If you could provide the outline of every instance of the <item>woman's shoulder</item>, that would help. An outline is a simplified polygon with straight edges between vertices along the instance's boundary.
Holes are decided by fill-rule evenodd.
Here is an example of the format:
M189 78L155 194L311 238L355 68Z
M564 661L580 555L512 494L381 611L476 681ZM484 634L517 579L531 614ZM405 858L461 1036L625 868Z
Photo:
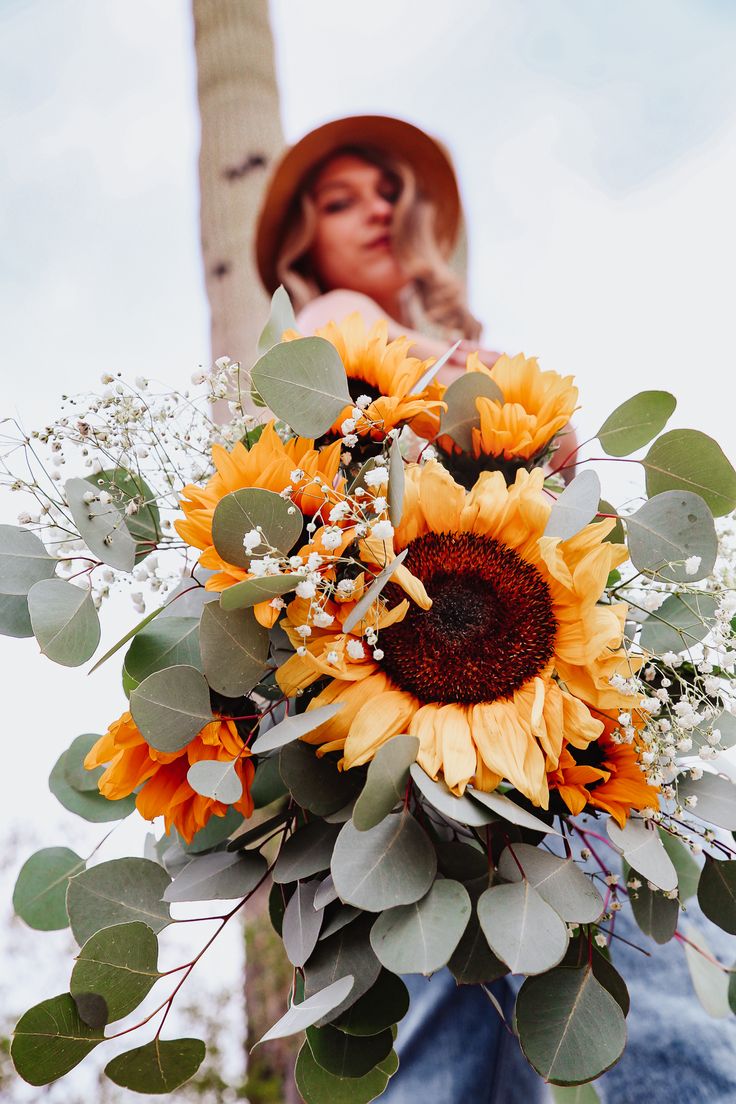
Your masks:
M365 294L348 289L334 289L319 296L312 300L301 309L296 318L298 329L303 333L312 333L329 322L340 322L357 310L368 324L385 317L385 313L374 300Z

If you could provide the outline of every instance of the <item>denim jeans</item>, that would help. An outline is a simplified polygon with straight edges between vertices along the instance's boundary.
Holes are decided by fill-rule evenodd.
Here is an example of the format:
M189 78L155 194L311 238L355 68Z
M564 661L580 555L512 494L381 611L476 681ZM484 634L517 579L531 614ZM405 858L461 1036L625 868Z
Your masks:
M626 905L616 918L615 932L651 952L650 958L620 940L612 941L613 962L628 984L632 1006L627 1020L628 1042L623 1058L594 1085L603 1104L736 1104L736 1018L712 1019L701 1007L693 991L682 947L675 940L658 947L638 930ZM401 1066L380 1098L382 1104L546 1104L552 1100L551 1091L525 1062L515 1037L510 1035L485 993L478 986L457 986L446 969L428 979L415 975L405 979L411 991L411 1008L398 1029L397 1045ZM736 958L736 942L703 918L694 900L688 903L687 918L703 931L713 953L730 966ZM510 1022L516 979L503 979L491 987Z

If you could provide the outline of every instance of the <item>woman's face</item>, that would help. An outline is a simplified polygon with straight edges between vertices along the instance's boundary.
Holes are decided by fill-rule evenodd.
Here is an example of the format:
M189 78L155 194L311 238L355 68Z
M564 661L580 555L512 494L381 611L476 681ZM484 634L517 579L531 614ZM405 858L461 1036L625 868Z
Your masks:
M380 302L392 299L408 280L394 254L392 240L394 205L400 193L400 183L384 169L352 154L338 154L321 169L311 190L316 210L316 230L309 257L324 290L341 288L361 292Z

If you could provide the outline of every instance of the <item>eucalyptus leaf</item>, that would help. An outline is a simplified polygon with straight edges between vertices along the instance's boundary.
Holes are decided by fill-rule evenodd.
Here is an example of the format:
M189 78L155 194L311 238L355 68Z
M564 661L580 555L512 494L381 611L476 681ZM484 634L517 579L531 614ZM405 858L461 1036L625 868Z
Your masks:
M66 993L46 1000L28 1010L20 1019L15 1028L10 1053L16 1071L27 1083L37 1086L46 1085L70 1071L103 1040L102 1028L91 1028L81 1020L72 996Z
M678 838L660 828L659 834L663 844L676 870L678 881L678 894L680 901L685 902L696 894L701 871L699 865L693 857L688 847Z
M393 1034L388 1029L370 1036L356 1036L345 1033L329 1024L322 1027L311 1027L307 1029L307 1040L315 1060L321 1068L336 1077L355 1079L365 1076L381 1061L386 1059L393 1048Z
M459 797L452 793L443 780L435 781L416 763L412 763L410 767L411 779L425 799L444 816L464 825L478 827L491 823L497 818L488 810L465 795Z
M136 542L136 563L152 552L161 538L161 522L155 494L140 475L119 467L102 471L88 477L88 483L97 489L107 491L111 496L114 504L123 516L126 528Z
M736 508L736 472L719 445L714 439L699 431L687 429L671 430L656 440L641 463L645 467L647 495L651 498L663 491L676 490L691 491L699 495L706 503L715 517L727 515Z
M721 737L717 747L728 750L736 744L736 716L724 710L715 717L703 721L689 733L693 741L694 748L698 749L708 742L707 735L712 732L717 730Z
M679 906L677 898L668 898L659 890L652 890L645 881L637 889L629 888L629 900L636 923L644 934L652 938L659 944L665 944L673 938L679 917Z
M571 856L564 859L527 844L517 843L503 850L498 863L498 872L506 881L519 882L525 877L548 904L568 923L589 924L598 920L604 910L604 903L591 878L578 868ZM523 869L523 876L519 868L519 863Z
M149 675L131 694L130 702L133 718L146 741L155 749L167 753L173 753L187 746L205 725L212 721L208 686L204 676L191 665L176 665Z
M294 1074L297 1087L305 1104L368 1104L383 1094L390 1077L398 1067L398 1060L394 1051L361 1078L337 1077L321 1067L315 1059L309 1044L305 1041L298 1055Z
M273 1039L283 1038L298 1033L315 1024L341 1005L351 993L354 987L354 977L350 974L342 976L330 984L309 996L299 1004L293 1004L286 1013L258 1042L263 1043Z
M104 771L104 767L98 767L88 771L84 766L84 761L88 753L101 737L97 734L87 733L75 738L64 756L63 771L66 782L76 791L82 793L98 793L98 781Z
M201 662L199 640L199 622L196 618L171 616L159 620L141 629L135 636L132 643L125 656L125 666L130 676L140 683L152 673L178 665L186 665L201 669Z
M357 917L361 915L361 910L355 908L349 905L343 905L337 902L334 909L330 909L325 918L322 930L319 937L320 941L326 940L354 921Z
M655 654L662 654L669 651L678 653L691 648L705 638L713 627L717 600L711 595L704 593L670 594L660 607L645 620L642 626L640 641L641 647Z
M221 851L196 856L178 873L164 891L163 900L167 902L233 900L243 898L254 890L266 874L267 864L263 857L253 852L239 853Z
M725 1018L732 1015L729 1000L729 974L724 967L717 965L712 951L703 934L691 924L684 923L683 927L688 941L683 944L687 964L695 992L700 1003L707 1013L714 1018Z
M278 813L241 833L234 837L229 843L227 850L232 851L243 850L260 841L265 837L270 835L274 829L282 825L292 817L292 813L287 809L282 809ZM259 842L259 847L263 845Z
M447 964L458 944L470 919L471 903L467 890L459 882L448 879L437 879L428 892L420 901L384 911L371 929L371 944L382 965L397 974L406 973L431 974Z
M564 956L568 945L568 932L565 923L527 880L513 884L492 886L481 895L477 904L477 912L480 924L491 949L514 973L537 974L548 971L559 963Z
M337 350L330 342L318 337L307 337L275 345L263 355L252 369L251 378L260 396L275 415L286 422L298 436L312 438L322 436L338 418L345 408L352 405L345 370Z
M315 748L300 740L295 740L280 749L279 768L283 780L296 802L302 807L320 817L325 817L343 808L354 796L362 780L362 773L357 771L338 772L336 761L328 756L320 757L316 755Z
M599 515L602 514L616 517L615 525L613 529L604 540L611 543L624 544L626 539L624 528L618 509L606 500L601 499L599 503Z
M627 456L647 444L660 433L676 408L677 402L674 396L665 391L650 390L638 393L617 407L605 421L596 435L605 453L610 456L617 457Z
M329 868L339 828L315 820L298 829L282 846L272 873L274 882L282 884L311 877Z
M396 735L379 748L368 767L366 783L357 800L352 815L353 825L363 831L372 828L388 814L403 797L411 764L415 762L419 747L419 739L408 735Z
M334 882L331 875L328 875L320 881L315 891L313 903L313 907L318 910L326 908L330 904L338 899L337 893L334 887Z
M368 991L352 1004L350 1008L332 1021L340 1030L349 1034L363 1036L376 1034L399 1022L408 1012L410 1001L409 991L403 981L389 970L382 969L376 981Z
M627 863L643 878L665 892L677 889L677 873L671 859L664 847L654 825L650 827L646 819L630 816L623 829L610 818L605 822L609 837L613 844L623 855Z
M287 574L256 577L251 578L235 584L222 591L220 598L220 605L222 609L227 611L247 609L259 603L270 600L275 597L280 597L295 590L303 576L296 574Z
M465 792L476 801L484 805L499 817L518 826L546 834L559 835L559 831L549 824L532 814L505 795L497 791L487 792L468 786Z
M460 346L462 339L458 339L440 358L436 360L418 380L409 393L411 395L420 395L429 385L448 361L452 355Z
M678 796L681 802L690 797L696 797L697 803L689 812L694 813L698 818L717 826L732 831L736 831L736 786L728 779L714 773L706 773L698 781L687 778L683 781L678 780Z
M73 851L64 847L50 847L36 852L25 862L18 875L13 894L13 905L15 912L33 929L47 931L66 928L69 923L66 910L66 893L69 879L85 868L85 861Z
M64 666L75 667L85 662L94 654L100 639L100 622L90 592L67 581L59 579L46 579L33 584L28 595L28 605L31 623L42 653L55 662Z
M0 594L7 596L26 596L33 585L38 582L52 577L55 573L57 562L55 558L50 556L41 540L33 533L26 529L11 525L1 524L0 529Z
M663 491L650 498L634 513L624 518L627 530L630 558L636 569L650 575L656 575L668 582L693 582L711 575L718 550L718 543L713 516L706 502L697 494L681 490ZM701 561L693 574L688 574L684 561L697 556Z
M72 932L80 946L101 929L132 921L141 921L158 933L170 923L170 911L162 899L171 879L160 865L147 859L123 858L108 861L87 869L71 879L68 886L66 903Z
M123 1018L137 1008L160 976L157 966L158 954L158 939L148 925L140 922L130 922L103 929L90 937L79 952L72 972L70 991L79 1007L81 999L92 994L100 999L105 1013L98 1026Z
M471 984L490 983L508 974L508 967L491 950L479 921L477 910L477 901L488 886L488 873L467 887L472 901L471 915L462 937L448 963L449 970L459 984Z
M16 638L27 638L33 636L33 630L29 614L27 597L23 595L4 594L0 592L0 635Z
M266 731L256 739L252 745L251 749L254 754L263 755L281 748L306 735L336 715L343 707L343 703L335 703L309 710L303 713L290 715Z
M89 480L80 478L73 478L66 481L64 488L68 506L80 536L93 555L109 566L127 572L133 571L136 557L136 542L126 526L124 516L113 502L103 503L97 497L91 502L84 502L85 497L92 493Z
M600 1098L596 1090L592 1084L587 1083L575 1086L552 1086L552 1097L554 1104L600 1104Z
M299 882L285 909L282 926L282 939L288 959L296 967L303 967L312 953L318 941L324 914L323 909L315 908L315 895L320 886L320 879L307 882Z
M626 1028L623 1013L618 1003L596 979L588 965L576 968L559 968L525 981L518 995L516 1009L516 1023L522 1050L528 1061L544 1079L554 1084L572 1085L592 1080L608 1069L621 1057L626 1041Z
M480 418L476 403L478 397L483 396L501 404L505 403L503 393L491 378L480 372L468 372L453 381L442 396L448 409L441 415L440 434L450 436L457 445L466 453L472 450L472 428L480 428Z
M204 608L199 629L199 635L204 672L209 686L217 692L231 698L239 697L248 693L257 684L263 673L268 658L269 644L269 631L259 623L251 610L227 611L213 602Z
M723 930L731 934L736 934L736 863L729 860L718 860L706 855L705 864L701 874L697 892L698 902L705 916Z
M398 527L402 519L405 482L404 463L399 444L398 437L395 437L391 444L389 455L389 472L388 495L389 516L393 526Z
M303 519L302 514L294 504L272 491L257 487L247 487L228 493L220 500L215 508L212 521L212 533L213 543L218 553L226 562L244 569L248 568L251 558L265 555L275 548L284 555L288 554L302 533ZM260 531L263 539L248 552L244 545L244 536L254 530Z
M188 768L187 781L194 791L201 795L222 803L231 805L237 803L243 795L243 788L241 780L235 768L238 760L201 760L194 763Z
M336 1006L315 1022L320 1026L339 1017L374 985L381 971L381 965L372 949L369 939L370 930L375 918L371 915L363 915L328 938L320 941L305 966L305 993L310 996L347 973L353 976L354 983L348 995Z
M410 814L403 812L389 815L373 828L360 832L350 820L341 828L332 857L331 873L341 901L370 912L378 912L405 904L411 904L425 895L434 880L437 864L436 854L426 834Z
M565 488L554 503L544 531L544 536L566 540L574 536L594 519L598 512L601 490L600 480L596 472L586 469L576 476Z
M141 630L153 620L160 615L164 615L168 606L160 606L150 612L111 647L103 655L90 669L88 673L91 674L95 671L122 648L127 643L135 637ZM125 685L126 670L124 661L123 666L123 676ZM128 672L128 679L132 682L138 682Z
M273 294L271 300L269 318L258 340L258 352L259 357L280 342L285 331L296 327L296 321L293 308L288 294L281 284Z
M402 564L409 550L405 549L385 566L375 578L343 622L342 631L347 634L352 631L366 615L398 567Z
M189 1038L166 1040L155 1037L151 1042L113 1058L105 1068L105 1075L117 1085L139 1093L162 1094L171 1092L189 1080L197 1071L206 1053L205 1044L200 1040Z
M129 815L135 808L135 794L118 800L109 800L98 792L77 790L67 781L66 762L70 751L64 751L56 762L49 777L49 790L66 809L90 822L103 823L121 819ZM70 771L76 771L79 765L74 758L70 764Z

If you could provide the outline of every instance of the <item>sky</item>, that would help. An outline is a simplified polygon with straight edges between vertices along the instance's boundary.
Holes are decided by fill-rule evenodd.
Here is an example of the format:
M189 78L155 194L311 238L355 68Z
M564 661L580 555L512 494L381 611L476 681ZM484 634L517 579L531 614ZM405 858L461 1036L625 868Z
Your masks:
M642 388L670 388L680 399L672 424L711 432L734 459L733 307L736 171L736 9L730 0L620 0L615 5L599 0L462 0L373 0L370 7L329 0L271 0L285 136L289 142L327 118L364 111L400 115L438 135L452 151L464 196L470 245L469 292L488 347L539 356L542 366L577 376L583 407L578 417L584 437L594 432L615 404ZM0 119L4 166L0 187L0 328L4 366L0 380L0 416L19 416L29 428L53 416L61 393L93 388L104 371L154 376L181 387L208 356L208 318L199 256L196 86L189 6L182 0L5 0L0 9ZM67 834L91 848L98 834L60 813L44 782L53 761L78 733L103 729L125 706L113 664L93 676L56 667L39 656L35 642L0 639L6 743L0 791L7 832L19 829L34 836L20 857ZM115 640L130 625L130 610L114 602L102 642ZM108 856L140 846L141 828L126 825L109 844ZM13 523L18 508L6 498L0 502L0 520ZM625 486L605 464L604 488Z

